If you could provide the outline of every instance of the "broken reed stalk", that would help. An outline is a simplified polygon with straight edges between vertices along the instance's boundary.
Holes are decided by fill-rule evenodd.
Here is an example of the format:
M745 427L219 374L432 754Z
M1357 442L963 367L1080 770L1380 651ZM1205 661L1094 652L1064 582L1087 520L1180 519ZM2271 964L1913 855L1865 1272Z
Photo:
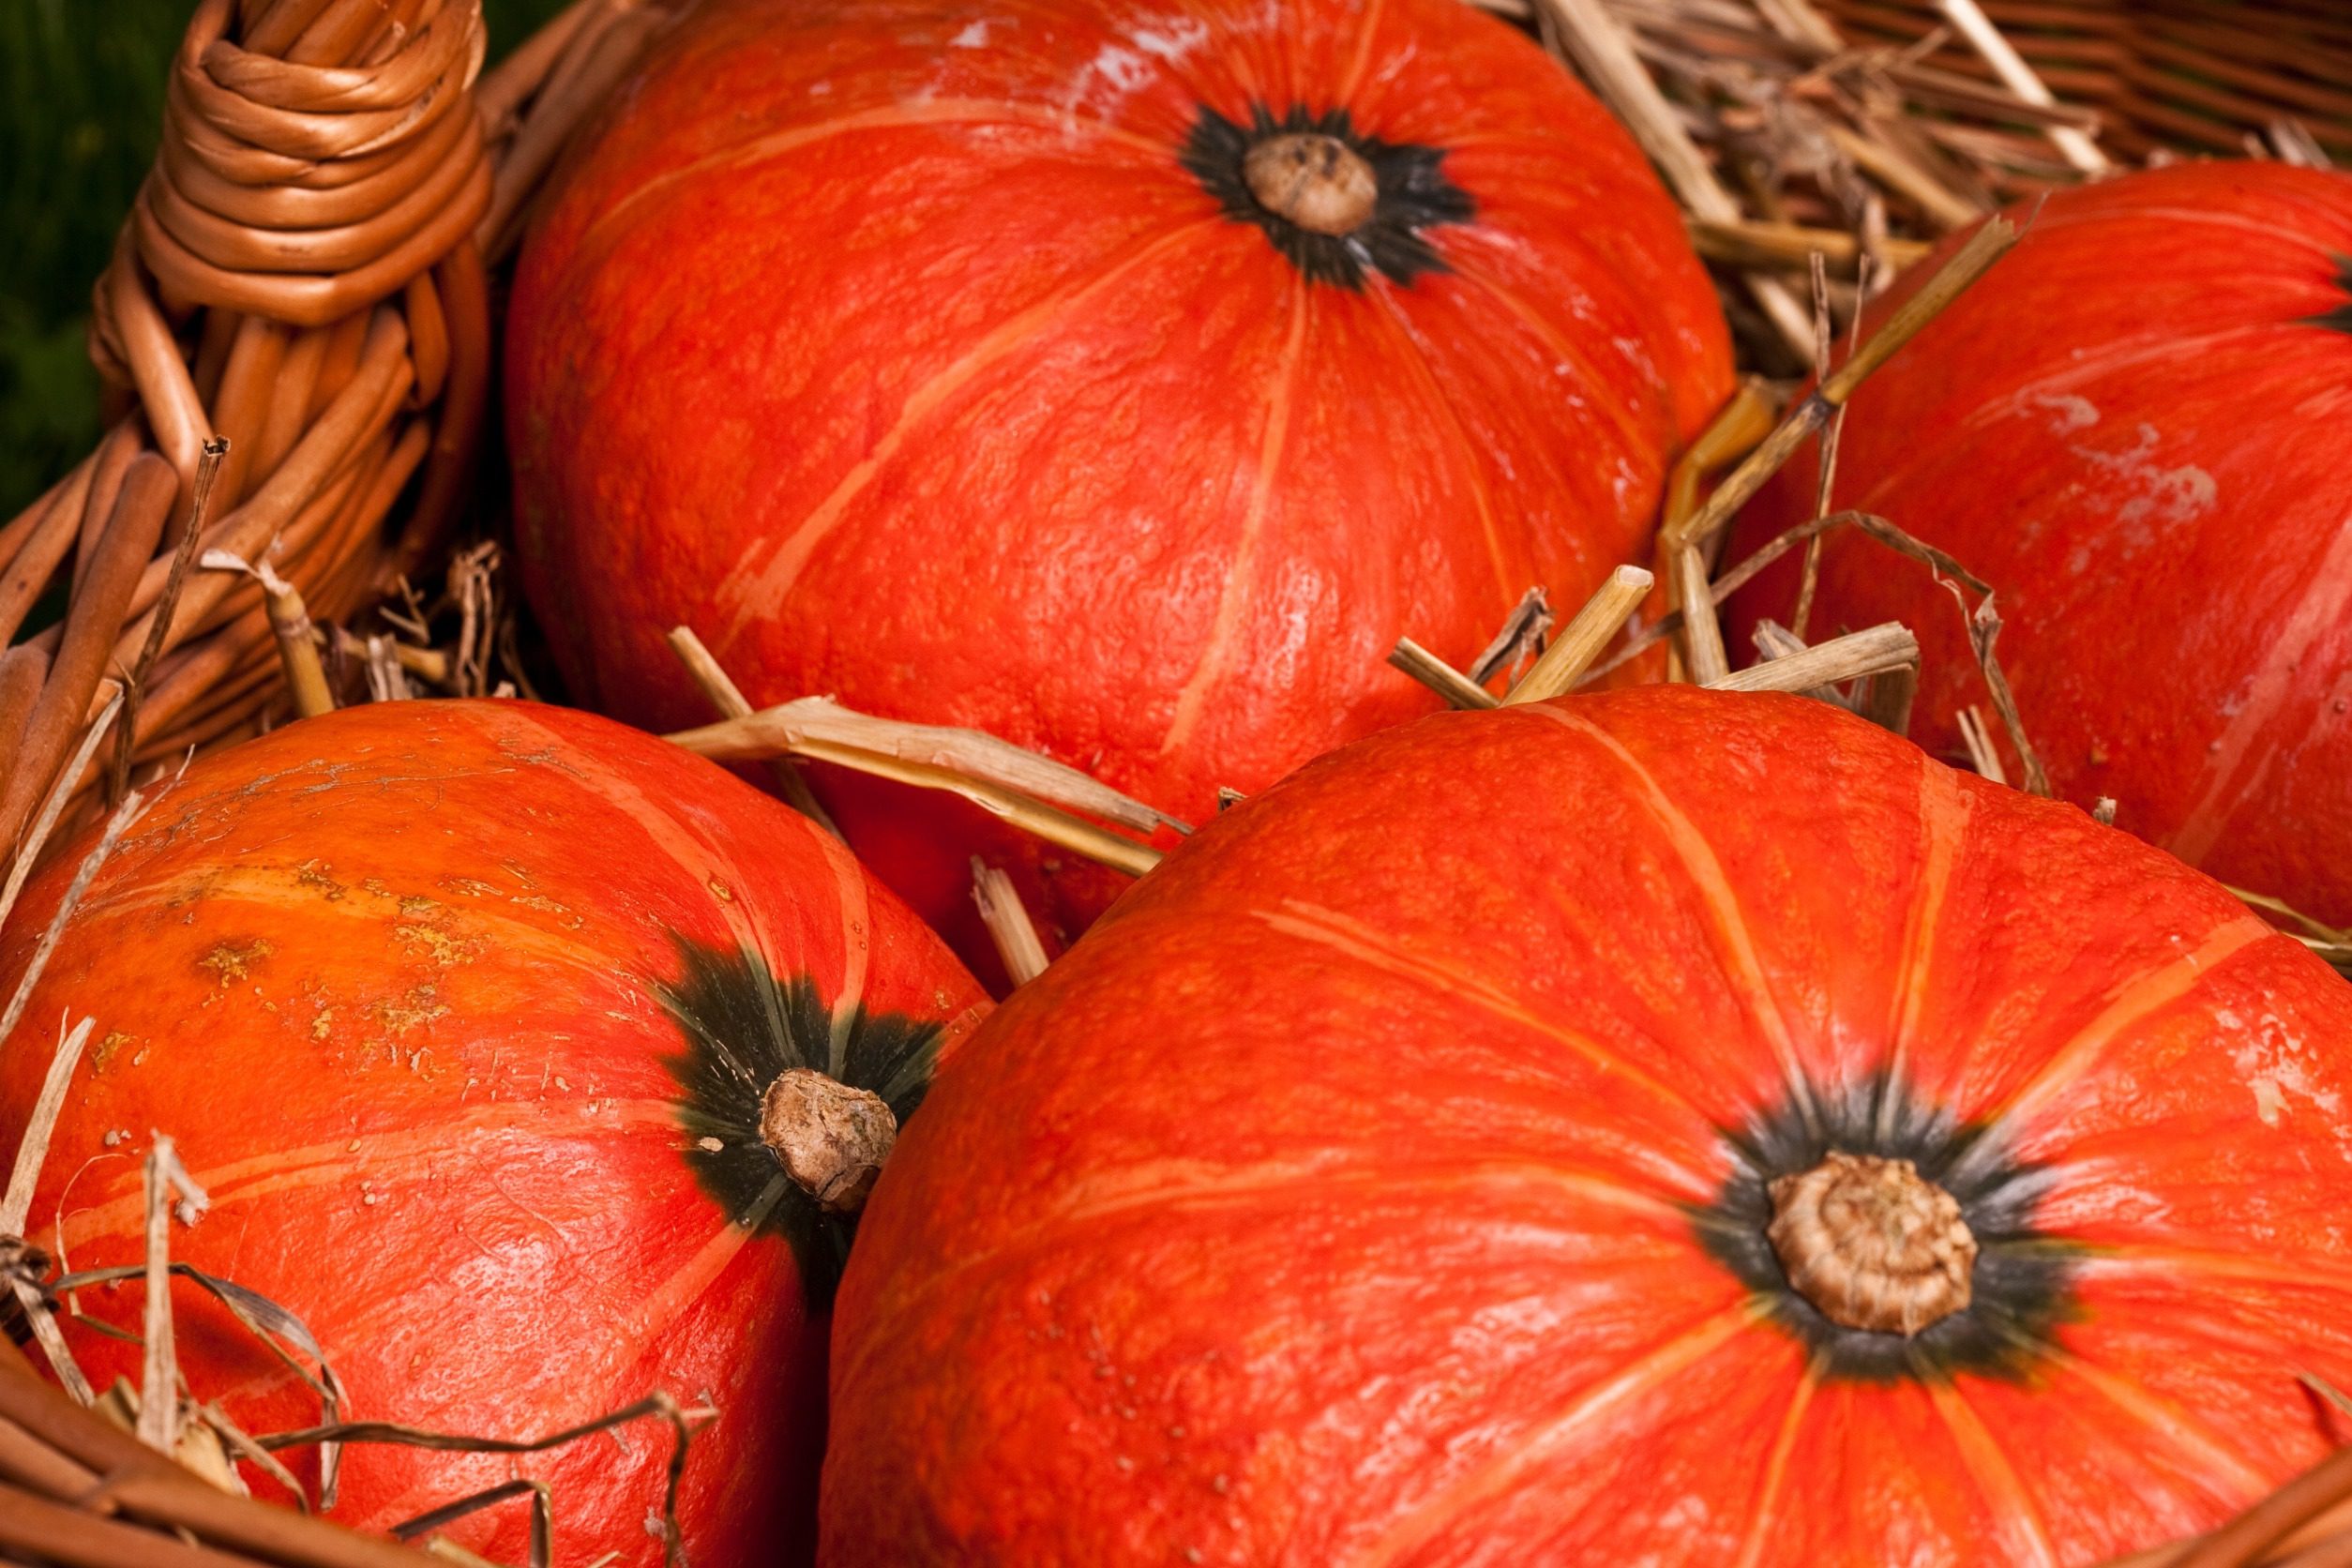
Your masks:
M1163 823L1187 833L1186 825L1076 770L979 731L881 719L819 698L803 698L741 717L671 734L670 742L716 761L746 761L790 754L922 788L956 793L1024 831L1126 874L1139 877L1158 863L1161 852L1065 811L1053 802L1147 831Z
M1540 656L1545 639L1555 623L1545 590L1539 585L1526 590L1496 636L1467 671L1471 681L1483 686L1498 673L1530 656Z
M1952 593L1965 619L1972 653L2012 742L2028 767L2027 792L2046 796L2051 791L2019 716L2013 696L1994 647L2002 621L1991 612L1991 587L1947 552L1920 541L1874 514L1849 510L1813 519L1783 532L1707 586L1708 604L1719 605L1788 550L1834 527L1850 525L1885 547L1928 566L1940 583ZM1633 634L1616 655L1589 671L1582 685L1623 664L1651 644L1684 628L1685 618L1681 611L1671 611ZM1963 589L1983 596L1973 611L1968 608ZM2001 777L1997 759L1989 776ZM1965 739L1968 717L1961 717ZM1907 700L1902 715L1907 722Z
M1715 690L1799 692L1815 686L1833 686L1854 679L1908 666L1916 671L1921 652L1915 636L1900 623L1890 622L1822 642L1725 675L1705 684Z
M1938 8L1981 56L2004 86L2026 102L2043 108L2056 107L2056 99L2039 77L1993 23L1975 0L1938 0ZM2043 133L2066 162L2077 171L2094 177L2107 173L2112 166L2088 133L2072 126L2055 125L2043 128Z
M23 1238L33 1193L68 1084L95 1021L87 1018L69 1033L63 1029L40 1095L23 1133L4 1200L0 1200L0 1237ZM128 827L143 814L146 802L136 792L128 794L111 816L98 842L79 867L0 1018L0 1049L6 1049L64 930L98 869ZM40 1290L31 1282L11 1273L10 1286L62 1387L81 1404L89 1405L94 1395L58 1331ZM58 780L44 814L0 903L0 921L4 921L31 863L81 769L84 767L122 703L119 689L99 720L92 725L69 773Z
M1975 706L1971 705L1960 709L1956 720L1975 772L1991 782L2006 786L2008 782L2003 765L1991 741L1989 732Z
M1388 656L1387 663L1434 691L1456 710L1482 710L1499 706L1500 701L1482 686L1410 638L1400 638Z
M1655 581L1652 573L1637 566L1619 565L1585 603L1563 630L1501 701L1506 705L1541 701L1565 694L1614 637L1620 634Z
M36 948L5 1011L0 1013L0 1048L5 1048L69 919L99 867L111 853L124 832L144 813L144 799L135 792L128 795L109 820L99 840L80 865L45 932ZM13 876L8 897L12 903L19 884ZM81 759L85 761L94 746L86 743ZM102 727L93 725L93 735L103 735Z
M671 629L667 640L698 686L723 719L739 719L750 716L756 710L691 627L681 625ZM789 757L769 758L763 765L786 801L838 838L841 832L814 795L804 775Z
M973 881L972 896L982 919L1016 988L1043 973L1049 961L1040 938L1009 875L973 856L972 863Z
M181 1168L172 1138L156 1132L142 1173L145 1207L143 1376L137 1430L140 1440L168 1457L177 1455L180 1440L180 1386L170 1293L169 1227L176 1192L187 1201L202 1208L208 1200Z
M1759 622L1752 633L1752 640L1760 660L1771 661L1806 651L1808 645L1792 632L1772 620L1766 619ZM1849 706L1845 696L1831 686L1820 686L1802 688L1802 694L1843 706Z
M1907 736L1920 679L1920 665L1913 661L1876 674L1871 678L1868 701L1862 707L1863 716L1893 733Z
M1832 502L1839 450L1850 406L1841 404L1821 432L1814 515L1819 518L1832 515ZM1806 630L1817 592L1826 536L1817 534L1807 542L1802 565L1799 597L1792 615L1792 630L1802 639ZM1827 380L1832 331L1827 309L1826 288L1816 266L1817 293L1822 295L1821 336L1816 381ZM1864 256L1858 266L1858 292L1866 299L1874 270L1871 258ZM1849 354L1860 352L1862 313L1859 308L1854 311Z
M123 693L118 686L86 730L83 741L66 769L57 777L34 822L18 847L5 888L0 888L0 930L5 925L78 779L121 711ZM8 1029L0 1025L0 1045L5 1043Z
M1665 546L1677 551L1719 531L1825 422L1878 369L2015 245L2020 230L1998 215L1983 223L1923 286L1788 414L1768 437L1741 462L1691 518L1668 528Z
M0 1209L0 1239L25 1240L32 1199L65 1095L96 1021L86 1016L69 1031L63 1028L23 1138ZM38 1282L13 1269L8 1275L10 1289L67 1395L86 1408L96 1396L65 1342Z
M1811 255L1819 255L1837 277L1852 279L1871 252L1856 235L1843 231L1780 222L1744 220L1712 220L1688 215L1684 222L1696 250L1705 259L1743 266L1800 269L1809 267ZM1899 270L1923 259L1933 249L1927 242L1890 237L1878 242L1877 249Z
M1145 833L1165 825L1188 833L1186 824L1075 769L976 730L890 720L859 712L821 697L805 697L732 719L673 733L667 738L699 754L721 761L756 761L785 753L802 754L803 745L822 743L952 772Z
M1730 671L1712 597L1705 555L1697 542L1684 542L1674 548L1670 561L1682 608L1682 655L1689 681L1701 686L1713 686Z
M1711 161L1693 140L1679 111L1670 103L1643 64L1633 38L1602 0L1534 0L1552 24L1583 77L1623 123L1686 209L1704 219L1734 223L1742 218L1739 204L1717 176ZM1802 306L1778 278L1750 272L1741 280L1772 326L1800 354L1805 352L1807 328Z
M1017 827L1087 858L1134 877L1140 877L1159 864L1161 852L1020 793L970 775L811 737L795 741L788 747L793 754L916 787L955 793Z
M279 654L281 668L295 712L299 717L314 717L334 711L337 705L324 670L307 605L298 589L276 573L264 558L250 563L225 549L205 551L199 562L205 569L241 574L254 580L263 590L266 615Z
M2023 791L2038 797L2049 797L2053 792L2045 771L2028 739L2012 690L1992 649L2004 622L1995 611L1995 596L1988 591L1966 618L1971 648L1986 682L1989 695L2024 768ZM1946 582L1955 600L1965 603L1956 585Z
M1743 458L1773 430L1776 404L1766 383L1756 377L1742 377L1732 394L1707 427L1682 452L1670 470L1661 510L1664 530L1688 520L1697 508L1699 485L1710 475ZM1658 570L1665 571L1666 555L1661 550Z

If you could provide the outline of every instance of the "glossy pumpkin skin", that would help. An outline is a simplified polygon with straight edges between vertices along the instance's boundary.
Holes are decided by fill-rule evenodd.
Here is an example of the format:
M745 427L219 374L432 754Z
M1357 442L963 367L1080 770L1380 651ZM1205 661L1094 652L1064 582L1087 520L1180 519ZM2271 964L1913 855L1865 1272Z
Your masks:
M172 1256L260 1291L300 1316L350 1391L345 1414L489 1437L535 1438L661 1391L720 1414L694 1441L680 1500L686 1547L697 1563L791 1561L809 1550L828 1300L847 1232L790 1185L743 1120L784 1055L847 1048L851 1080L909 1069L964 1034L986 1002L936 939L805 819L708 764L596 716L510 701L373 704L295 725L193 765L121 843L75 914L0 1065L0 1147L13 1152L50 1059L50 1032L62 1013L98 1020L54 1134L32 1212L34 1239L84 1270L142 1259L141 1168L152 1129L169 1134L212 1206L194 1225L172 1225ZM646 1423L521 1461L370 1445L346 1449L338 1520L375 1531L521 1472L551 1482L561 1560L656 1565L668 1432ZM318 1405L199 1289L175 1286L180 1365L193 1389L255 1434L315 1425ZM31 888L0 954L0 994L12 988L81 853L69 852ZM493 1561L525 1561L527 1503L507 1503L445 1531ZM66 1336L97 1386L139 1374L137 1349L68 1323ZM85 1312L135 1330L143 1295L132 1285L83 1292ZM911 1109L907 1082L882 1091Z
M2030 735L2060 793L2085 806L2114 796L2118 822L2232 883L2278 896L2318 918L2352 923L2352 177L2269 163L2209 163L2139 173L2052 196L2014 251L1868 383L1854 401L1840 449L1833 505L1868 509L1950 552L1994 587L2005 626L1998 646ZM1817 628L1902 619L1927 643L1918 736L1958 759L1957 709L1974 701L1993 716L1950 596L1926 573L1850 536L1826 549ZM1809 448L1741 518L1741 554L1813 513L1817 467ZM1794 569L1768 578L1734 602L1739 638L1763 614L1786 618L1797 590ZM1877 309L1892 309L1933 267L1924 263Z
M1018 0L979 8L881 0L708 0L666 41L568 171L524 250L509 332L508 402L524 580L579 697L634 722L673 727L711 716L660 639L692 624L755 702L822 693L892 717L975 726L1076 764L1190 822L1213 816L1219 785L1252 791L1331 746L1429 710L1429 696L1382 662L1400 633L1467 663L1531 583L1570 607L1643 546L1669 457L1730 388L1727 335L1675 211L1624 132L1528 38L1453 0L1306 0L1275 8L1221 0ZM820 786L869 865L968 947L983 945L968 897L972 848L1008 864L1034 909L1071 934L1123 882L995 829L973 809L820 771ZM1269 217L1237 175L1260 110L1269 125L1338 131L1382 169L1380 211L1354 249Z
M1664 686L1421 721L1324 758L1225 816L1143 882L1070 955L1006 1003L945 1070L869 1204L837 1310L821 1562L1063 1564L2083 1564L2209 1527L2309 1464L2345 1434L2297 1373L2352 1387L2352 990L2202 876L2074 809L1991 786L1820 702ZM1979 1244L1972 1306L1916 1337L1840 1330L1790 1292L1762 1236L1762 1181L1832 1149L1906 1155L1959 1199Z

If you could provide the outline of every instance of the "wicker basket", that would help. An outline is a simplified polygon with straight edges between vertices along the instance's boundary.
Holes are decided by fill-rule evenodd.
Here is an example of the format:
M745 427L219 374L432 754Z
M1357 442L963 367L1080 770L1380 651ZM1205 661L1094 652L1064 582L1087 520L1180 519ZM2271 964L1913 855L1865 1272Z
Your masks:
M2119 158L2138 162L2167 149L2233 156L2262 148L2281 119L2296 120L2333 159L2352 158L2352 8L2319 0L2230 4L2225 0L1989 0L1984 10L2060 99L2099 112L2102 146ZM1842 32L1857 45L1911 46L1943 24L1938 8L1914 0L1829 0L1829 11ZM1952 37L1923 57L1922 64L1989 79L1991 70L1963 40Z
M201 565L213 550L271 566L319 621L350 623L446 554L484 439L492 354L490 270L512 249L523 211L576 125L606 97L681 0L580 0L486 77L478 0L202 0L172 72L162 147L97 293L92 352L110 386L115 423L96 452L0 534L0 642L59 580L70 585L65 621L0 656L0 858L53 797L83 817L142 768L256 733L290 711L286 622L259 580ZM1718 267L1749 369L1784 375L1803 368L1817 331L1804 277L1816 249L1847 280L1873 256L1883 278L1933 237L2026 190L2166 156L2250 153L2315 162L2352 154L2352 14L2336 0L1478 0L1538 31L1632 126L1688 210L1695 238ZM0 1561L391 1568L416 1554L215 1489L56 1392L0 1339ZM2207 1542L2141 1554L2133 1568L2352 1562L2352 1457L2340 1455ZM122 688L132 736L66 775L76 743ZM1829 289L1836 311L1853 309L1861 289L1846 280Z

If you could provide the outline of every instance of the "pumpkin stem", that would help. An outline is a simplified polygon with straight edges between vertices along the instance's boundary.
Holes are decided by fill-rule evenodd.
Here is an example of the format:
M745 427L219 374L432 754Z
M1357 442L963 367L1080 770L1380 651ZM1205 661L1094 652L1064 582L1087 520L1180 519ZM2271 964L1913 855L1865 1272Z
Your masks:
M1273 136L1252 146L1242 160L1244 180L1259 205L1302 229L1320 234L1344 237L1372 219L1380 194L1378 176L1366 159L1338 136L1311 132L1293 132Z
M1831 1153L1812 1169L1777 1178L1769 1184L1775 1214L1766 1233L1793 1289L1832 1321L1843 1327L1910 1336L1970 1304L1977 1244L1956 1200L1943 1188L1921 1177L1910 1159Z
M811 1068L787 1068L768 1088L761 1102L761 1136L792 1180L829 1213L852 1214L862 1207L895 1143L898 1123L886 1102L878 1094L841 1083Z

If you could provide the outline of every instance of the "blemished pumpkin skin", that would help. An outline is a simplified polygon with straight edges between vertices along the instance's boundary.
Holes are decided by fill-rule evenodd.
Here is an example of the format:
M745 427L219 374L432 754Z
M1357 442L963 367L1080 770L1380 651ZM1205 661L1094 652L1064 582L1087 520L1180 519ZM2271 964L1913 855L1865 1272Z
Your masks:
M804 1561L810 1549L827 1314L850 1221L820 1213L759 1139L760 1096L782 1067L812 1065L912 1110L931 1056L965 1036L987 1002L934 935L807 820L714 766L600 717L516 701L375 703L297 724L190 766L122 841L76 911L0 1063L0 1150L18 1145L62 1016L98 1019L57 1123L32 1209L32 1240L83 1270L143 1259L141 1171L152 1131L168 1134L211 1205L193 1224L172 1224L171 1256L272 1298L306 1321L350 1392L343 1415L478 1436L531 1440L660 1392L719 1413L693 1440L679 1500L684 1545L693 1563ZM559 1560L657 1565L668 1430L647 1422L522 1460L370 1444L345 1449L338 1521L376 1531L522 1472L552 1484ZM178 1363L191 1387L255 1435L316 1425L318 1402L198 1287L174 1286ZM73 848L30 887L0 954L0 996L10 992L83 851ZM528 1501L514 1501L443 1531L494 1561L526 1561ZM140 1376L139 1351L66 1319L66 1338L97 1387ZM81 1291L83 1312L135 1331L144 1296L128 1285ZM314 1450L285 1456L316 1483Z
M707 0L666 40L571 163L524 248L508 334L508 405L523 580L576 697L627 720L668 729L713 716L661 639L690 624L757 704L820 693L893 718L973 726L1073 763L1187 822L1213 816L1220 785L1252 791L1334 745L1428 711L1429 695L1382 661L1400 634L1468 663L1530 584L1573 607L1618 563L1640 557L1670 456L1730 389L1728 335L1674 208L1624 131L1530 39L1455 0L1017 0L979 7L892 0ZM987 946L970 899L972 852L1003 863L1049 928L1073 936L1123 881L1004 831L962 803L813 770L861 856L972 957ZM1260 204L1243 168L1253 148L1290 132L1341 146L1378 184L1372 215L1344 237L1303 228Z
M2199 873L2074 809L1993 786L1822 702L1674 686L1424 719L1316 761L1206 828L987 1022L946 1068L875 1192L838 1300L820 1560L826 1564L1407 1564L2081 1565L2209 1527L2329 1451L2344 1424L2298 1374L2351 1388L2352 988ZM1767 1227L1772 1179L1810 1169L1827 1151L1908 1160L1954 1199L1977 1246L1970 1304L1916 1334L1840 1327L1790 1286Z
M2118 823L2231 883L2274 896L2318 918L2352 924L2352 176L2264 162L2219 162L2141 173L2050 196L2015 249L1856 395L1839 448L1833 505L1872 511L1952 555L1996 589L2000 654L2031 739L2059 792L2084 806L2113 796ZM1963 757L1956 713L1972 702L1994 716L1950 596L1926 572L1856 536L1832 536L1825 551L1815 634L1899 618L1926 644L1916 735L1945 755ZM1817 458L1809 446L1741 517L1736 554L1813 514ZM1735 641L1761 616L1787 617L1797 591L1793 564L1734 599ZM1924 263L1875 308L1888 311L1934 268ZM1995 723L2013 779L2019 761Z

